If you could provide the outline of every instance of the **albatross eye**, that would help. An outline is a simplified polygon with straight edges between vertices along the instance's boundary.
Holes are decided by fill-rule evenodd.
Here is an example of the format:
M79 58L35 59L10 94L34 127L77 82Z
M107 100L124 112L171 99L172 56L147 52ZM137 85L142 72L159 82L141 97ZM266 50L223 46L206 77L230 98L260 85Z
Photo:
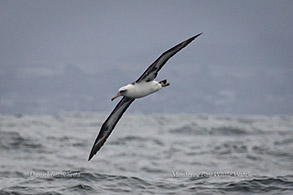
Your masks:
M126 90L120 90L121 95L122 94L126 92L128 90L124 89Z

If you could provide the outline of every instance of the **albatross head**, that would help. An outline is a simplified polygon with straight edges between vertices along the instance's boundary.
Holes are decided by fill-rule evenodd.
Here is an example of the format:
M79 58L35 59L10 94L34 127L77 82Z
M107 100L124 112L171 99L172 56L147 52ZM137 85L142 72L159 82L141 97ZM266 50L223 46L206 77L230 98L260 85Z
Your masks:
M121 87L116 95L112 98L111 97L111 101L112 101L120 96L124 96L126 93L126 92L128 89L129 88L127 84L126 86Z

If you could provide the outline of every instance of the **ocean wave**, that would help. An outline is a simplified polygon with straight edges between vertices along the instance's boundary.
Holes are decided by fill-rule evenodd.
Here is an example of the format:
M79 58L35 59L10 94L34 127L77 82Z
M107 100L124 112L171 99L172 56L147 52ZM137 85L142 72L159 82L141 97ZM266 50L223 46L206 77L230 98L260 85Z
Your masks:
M185 126L169 130L170 133L181 134L200 135L222 135L227 136L225 135L236 136L241 135L256 134L256 132L252 133L250 130L242 129L239 127L228 126L214 127L211 128L201 127L192 124L190 125L185 125Z
M18 150L16 149L25 150L36 149L40 149L43 147L41 143L40 144L38 140L35 140L21 136L19 132L10 132L0 131L0 147L6 150Z
M79 114L62 114L50 116L36 115L0 115L0 152L1 156L0 167L0 194L144 194L211 194L264 193L278 194L292 192L293 176L287 174L292 168L292 144L293 116L253 116L213 115L201 114L197 115L181 114L126 114L120 122L103 147L91 161L86 161L94 140L100 128L107 115L100 113ZM248 177L239 177L235 176L221 177L215 176L192 178L176 178L172 177L173 170L177 170L198 173L206 172L247 171L252 174Z
M177 193L192 194L197 193L202 194L206 193L210 194L243 193L290 193L293 189L293 175L278 176L274 177L266 176L252 176L248 178L242 178L223 176L214 177L166 178L159 178L151 180L132 176L115 175L87 172L81 172L80 177L70 179L62 177L46 178L35 178L32 180L23 180L14 185L0 189L1 194L53 194L70 194L89 193L126 194L130 193L141 194L179 194ZM15 175L16 178L19 175ZM46 183L42 181L47 181Z
M219 188L222 190L228 192L240 192L261 193L268 192L273 193L274 191L283 193L292 191L293 190L293 186L292 175L286 175L288 176L268 177L257 177L253 179L245 180L237 182L227 183L224 188Z

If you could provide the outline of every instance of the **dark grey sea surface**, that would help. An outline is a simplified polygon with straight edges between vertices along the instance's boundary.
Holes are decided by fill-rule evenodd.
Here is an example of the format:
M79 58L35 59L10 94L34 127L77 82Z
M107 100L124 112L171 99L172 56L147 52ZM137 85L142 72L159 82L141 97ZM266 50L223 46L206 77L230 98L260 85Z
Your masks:
M131 194L249 194L253 193L274 194L293 194L293 116L252 116L189 114L125 114L103 147L91 161L87 160L90 151L101 125L107 116L106 113L79 113L75 114L43 115L0 115L0 194Z

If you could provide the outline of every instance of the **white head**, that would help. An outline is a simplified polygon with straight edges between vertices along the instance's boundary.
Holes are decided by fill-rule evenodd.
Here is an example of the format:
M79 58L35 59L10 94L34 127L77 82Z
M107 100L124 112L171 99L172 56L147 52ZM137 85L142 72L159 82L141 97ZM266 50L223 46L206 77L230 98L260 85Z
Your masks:
M127 92L127 89L128 91L131 86L131 84L127 84L129 85L124 86L120 88L119 87L118 93L110 100L112 101L118 97L121 96L125 96Z

